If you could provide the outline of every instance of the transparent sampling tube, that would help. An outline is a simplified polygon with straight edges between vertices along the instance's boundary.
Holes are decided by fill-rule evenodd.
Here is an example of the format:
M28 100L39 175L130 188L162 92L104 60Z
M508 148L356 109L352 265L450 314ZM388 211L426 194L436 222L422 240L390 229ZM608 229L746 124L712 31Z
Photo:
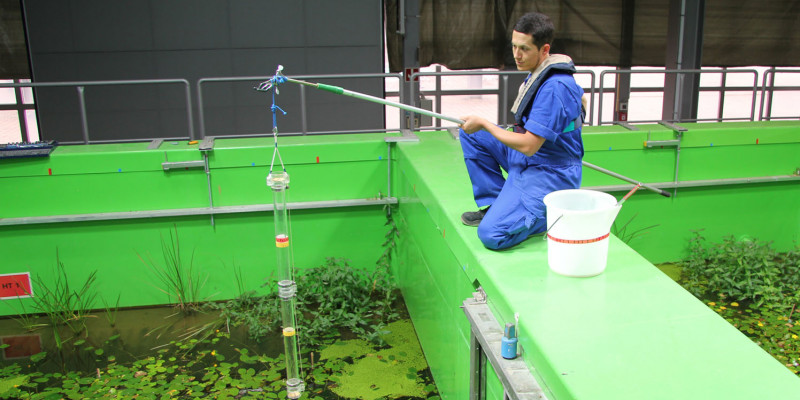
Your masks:
M267 184L272 190L273 194L275 237L276 254L278 274L278 294L281 300L282 330L286 360L287 382L287 398L292 399L298 399L304 390L304 384L299 375L297 345L297 333L295 323L295 316L296 284L293 279L293 261L291 255L288 217L286 203L286 191L289 185L289 175L284 171L282 172L271 172L267 178Z

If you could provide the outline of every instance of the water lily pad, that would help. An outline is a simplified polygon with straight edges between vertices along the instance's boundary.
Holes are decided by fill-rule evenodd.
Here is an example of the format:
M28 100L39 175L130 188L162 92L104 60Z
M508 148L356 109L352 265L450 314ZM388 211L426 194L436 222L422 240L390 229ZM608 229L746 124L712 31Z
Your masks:
M21 376L17 376L3 379L0 379L0 397L6 393L15 387L19 386L28 382L29 377L25 375Z

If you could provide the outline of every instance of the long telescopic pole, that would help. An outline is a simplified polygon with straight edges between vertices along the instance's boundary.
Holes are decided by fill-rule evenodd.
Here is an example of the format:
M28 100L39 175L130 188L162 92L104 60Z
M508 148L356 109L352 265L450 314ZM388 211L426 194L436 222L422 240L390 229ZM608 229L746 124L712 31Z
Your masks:
M340 87L317 83L312 83L286 77L287 81L313 87L322 90L341 95L343 95L360 99L375 103L378 103L398 108L443 120L453 122L459 124L464 124L463 120L423 109L369 95L344 89Z
M456 123L460 125L465 122L463 120L423 109L361 93L352 91L335 86L317 83L312 83L286 77L287 81L313 87L322 90L337 94L356 98L372 102L395 107L420 114ZM671 197L670 193L619 174L584 161L581 161L583 165L594 170L645 188L666 197Z
M665 191L643 183L639 182L635 180L606 169L600 167L582 160L583 165L587 167L616 178L626 181L635 185L640 185L645 188L666 197L671 197L670 193Z

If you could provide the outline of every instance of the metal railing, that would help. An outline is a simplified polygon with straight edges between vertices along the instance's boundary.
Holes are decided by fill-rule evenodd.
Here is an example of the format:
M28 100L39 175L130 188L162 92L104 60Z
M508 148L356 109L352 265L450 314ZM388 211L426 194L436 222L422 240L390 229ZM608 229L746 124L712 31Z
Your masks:
M720 74L753 73L753 84L752 88L743 89L720 87L700 87L700 91L719 91L723 93L727 91L740 90L751 91L752 95L751 111L749 121L755 121L755 114L756 96L758 89L758 71L751 69L730 71L728 70L704 70L700 69L682 70L671 70L650 69L646 70L614 70L602 71L600 75L601 88L600 89L600 97L598 103L598 125L602 125L603 95L605 89L603 86L604 79L606 74L618 75L629 74L679 74L677 79L680 80L683 74L700 74L715 73ZM721 111L721 102L718 118L704 119L681 119L680 121L668 119L667 122L695 122L708 121L741 120L746 118L739 117L723 118ZM632 88L631 92L663 92L664 88ZM621 121L617 120L609 121L613 124L622 122L627 123L635 122L644 123L652 123L664 121L664 119L651 120Z
M26 102L23 94L21 90L14 90L14 94L15 102L10 104L0 104L0 111L15 111L17 114L17 118L19 125L19 130L21 138L23 142L30 142L34 141L28 131L27 120L27 111L31 111L36 109L34 102ZM26 83L15 79L13 83Z
M763 77L761 91L761 102L759 110L759 120L764 120L795 119L800 119L800 115L783 117L773 117L772 114L773 99L775 91L796 91L800 93L800 86L795 86L775 87L774 82L776 74L780 74L787 73L796 74L800 73L800 69L784 69L778 70L773 67L765 72ZM765 98L767 98L766 105L766 111L765 108ZM795 110L800 109L800 107L796 107Z
M188 137L195 140L191 102L191 95L189 82L185 79L154 79L152 80L124 80L90 81L54 82L0 83L0 87L10 87L14 88L23 87L75 87L77 91L81 120L81 124L83 144L90 144L90 140L85 97L85 87L90 86L107 86L155 84L172 84L179 83L184 85L184 89L186 109L186 118L188 126ZM112 140L108 141L95 141L95 143L116 142L132 141L130 140ZM150 140L147 138L133 139L134 141ZM61 144L72 144L80 142L64 142Z
M412 74L410 80L413 83L417 77L432 76L438 79L444 76L498 76L503 83L499 83L497 89L479 89L441 90L440 86L437 81L437 88L433 91L426 91L420 90L420 95L433 95L437 99L435 112L441 112L441 96L471 95L486 94L499 96L497 115L498 124L504 126L509 125L508 117L509 115L508 95L509 91L508 82L509 76L527 76L529 72L519 71L449 71L445 72L416 72ZM589 88L584 88L585 92L590 94L586 120L589 125L593 119L593 102L595 91L595 75L594 71L588 70L578 70L575 74L588 74L591 78L591 83ZM416 102L415 85L411 84L409 91L409 98L411 102ZM436 123L435 126L440 127L440 123Z
M589 96L586 124L593 125L663 122L659 120L650 120L604 121L602 117L604 104L603 96L615 90L604 86L605 75L637 74L723 74L722 82L717 86L700 86L700 92L721 92L717 118L701 118L669 122L705 121L757 120L800 119L800 115L772 117L773 100L775 92L800 91L800 86L775 86L775 75L800 73L800 69L778 69L773 68L764 72L759 88L758 71L754 69L688 70L607 70L601 72L598 85L595 72L590 70L578 70L577 74L588 74L591 78L589 87L584 89ZM398 92L385 91L386 96L397 95L402 103L416 106L419 95L434 96L436 110L442 109L442 98L448 96L489 94L498 96L497 119L499 124L507 125L509 121L509 77L528 74L520 71L441 71L435 72L415 72L408 77L408 87L403 73L313 75L293 76L298 79L320 80L341 79L389 78L398 80ZM82 141L66 142L61 144L126 142L150 140L158 137L108 140L91 140L85 95L85 87L96 86L166 84L183 84L188 139L201 139L207 137L205 115L207 106L204 99L204 86L209 83L222 82L265 81L271 76L253 76L249 77L215 77L203 78L197 81L198 112L199 132L195 133L191 90L189 82L185 79L128 80L50 82L0 83L0 88L42 87L75 87L77 92L81 125ZM446 76L496 76L500 78L496 88L482 89L442 89L439 83L434 90L418 90L415 80L421 77L435 77L439 79ZM362 130L310 131L308 127L309 116L307 111L306 88L299 84L301 128L299 132L288 132L280 134L293 135L347 133L382 132L397 130L379 128ZM730 92L743 92L751 94L750 116L723 117L725 94ZM747 74L753 76L753 86L725 86L725 77L731 74ZM631 93L663 92L663 87L644 87L631 87ZM398 109L400 129L413 126L405 123L407 112ZM223 135L227 137L266 136L268 132L263 133ZM33 109L34 105L25 104L25 109ZM760 94L760 105L755 104ZM437 119L436 127L441 126ZM47 137L43 133L42 140Z
M206 136L203 89L203 85L209 83L236 82L250 81L255 82L262 82L270 79L273 76L255 76L253 77L212 77L199 79L197 83L199 123L200 137L205 138ZM363 74L345 74L323 75L306 75L290 76L294 79L305 80L348 79L379 78L395 78L400 82L399 87L399 97L402 101L404 97L402 81L403 77L402 73L367 73ZM308 120L306 102L306 87L303 85L298 85L300 90L301 116L301 132L281 132L281 135L306 135L311 133L308 129ZM388 131L388 129L369 129L371 130L339 132L328 131L320 132L313 132L313 134L348 133L360 133L382 131ZM225 137L234 137L263 136L267 133L255 133L253 134L247 134L225 135ZM399 111L401 118L403 113L401 109Z

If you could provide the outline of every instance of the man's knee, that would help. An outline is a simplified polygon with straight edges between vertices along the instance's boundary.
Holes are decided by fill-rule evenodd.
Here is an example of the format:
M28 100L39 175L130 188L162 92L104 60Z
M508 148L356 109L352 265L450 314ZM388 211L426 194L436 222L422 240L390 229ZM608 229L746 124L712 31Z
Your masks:
M482 224L478 226L478 237L485 247L491 250L498 250L511 246L507 243L508 233L497 230L487 224Z
M459 140L463 151L465 155L474 153L477 143L476 136L467 134L462 130L460 130Z

